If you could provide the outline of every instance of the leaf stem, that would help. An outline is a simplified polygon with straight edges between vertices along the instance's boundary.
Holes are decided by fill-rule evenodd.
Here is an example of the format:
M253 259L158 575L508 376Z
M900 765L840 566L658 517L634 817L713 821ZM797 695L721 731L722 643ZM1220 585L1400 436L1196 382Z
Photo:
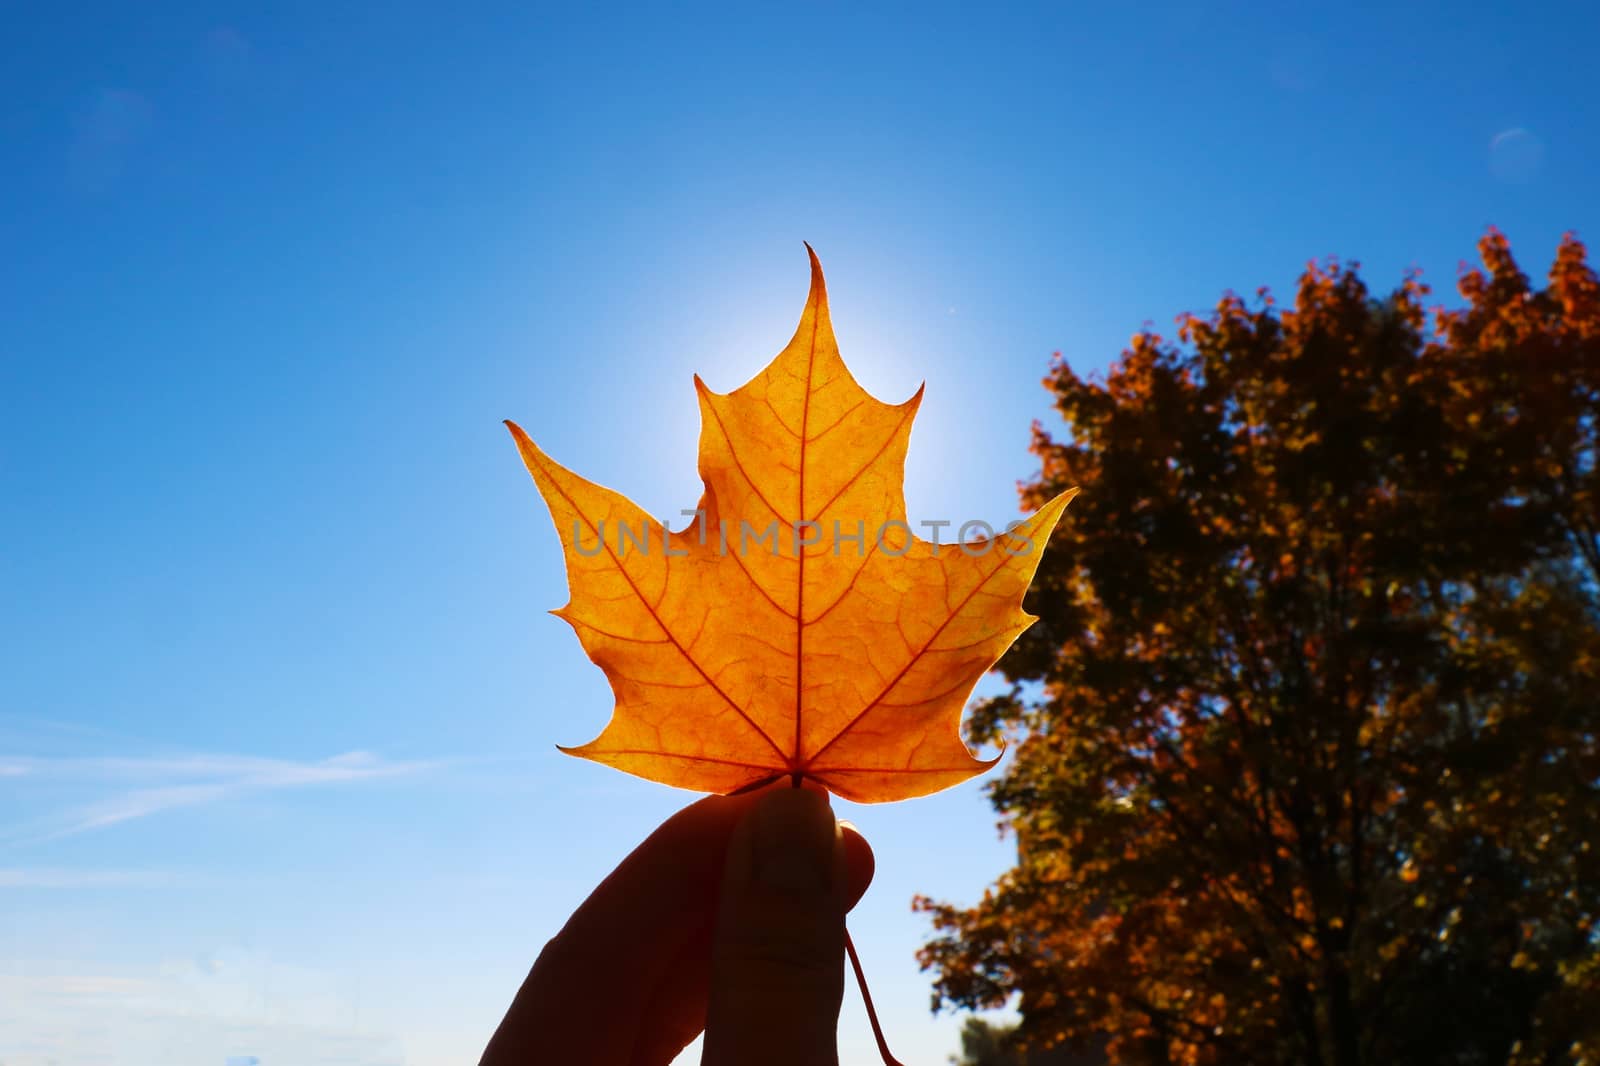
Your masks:
M879 1051L885 1066L904 1066L890 1052L877 1015L858 954L847 928L845 935L845 947L856 978Z

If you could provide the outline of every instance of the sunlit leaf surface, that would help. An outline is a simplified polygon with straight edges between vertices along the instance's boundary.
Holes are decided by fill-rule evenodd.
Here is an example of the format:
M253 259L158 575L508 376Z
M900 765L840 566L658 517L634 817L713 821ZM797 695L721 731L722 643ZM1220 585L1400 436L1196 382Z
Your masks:
M784 776L809 779L848 799L872 803L923 795L958 783L994 764L974 757L959 737L960 713L976 682L1034 619L1019 607L1049 536L1075 490L1060 494L1015 528L959 545L920 540L907 523L903 494L904 459L921 392L899 405L883 404L860 388L841 359L831 326L823 275L813 253L811 290L794 339L756 378L730 394L715 394L696 378L702 421L698 467L706 485L697 516L675 533L618 493L596 485L549 459L515 423L509 426L553 517L564 548L571 598L559 611L611 682L617 705L599 738L566 751L666 784L723 794Z

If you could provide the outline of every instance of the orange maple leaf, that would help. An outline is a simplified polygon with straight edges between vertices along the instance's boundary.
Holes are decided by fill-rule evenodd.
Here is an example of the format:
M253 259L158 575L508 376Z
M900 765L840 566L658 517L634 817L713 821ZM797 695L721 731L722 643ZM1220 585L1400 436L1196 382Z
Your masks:
M809 298L792 341L756 378L730 394L712 393L696 375L702 420L698 468L706 486L695 518L674 533L623 496L584 479L549 459L515 423L507 423L550 511L563 544L571 599L554 613L568 622L611 683L616 701L611 721L595 741L565 751L670 785L724 794L786 776L810 779L845 799L874 803L923 795L958 783L995 764L974 757L959 737L960 715L974 685L1033 619L1020 605L1046 542L1076 489L1058 496L1025 521L986 539L945 545L916 538L906 521L902 482L905 453L922 389L902 405L882 404L858 386L841 359L832 330L821 268L813 251Z

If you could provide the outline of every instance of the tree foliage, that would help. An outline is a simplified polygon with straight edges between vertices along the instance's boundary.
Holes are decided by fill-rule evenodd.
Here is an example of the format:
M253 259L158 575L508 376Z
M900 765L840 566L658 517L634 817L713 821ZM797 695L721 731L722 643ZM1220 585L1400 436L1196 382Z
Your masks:
M969 727L975 743L1011 737L1016 754L990 796L1018 843L1018 863L971 908L920 900L937 930L921 958L936 974L936 1003L977 1008L1020 1003L1020 1037L1034 1046L1102 1044L1113 1063L1600 1063L1600 474L1596 462L1600 380L1600 287L1576 238L1565 238L1543 289L1530 287L1501 235L1491 231L1459 285L1464 307L1430 312L1417 275L1375 300L1353 266L1311 265L1289 309L1227 295L1209 316L1181 318L1175 342L1142 332L1101 380L1081 378L1058 356L1046 380L1066 431L1033 430L1042 472L1022 492L1029 507L1081 483L1073 519L1057 531L1026 607L1041 618L1000 664L1013 692L980 706Z
M1007 1042L1012 1034L1012 1029L988 1023L976 1016L968 1016L964 1021L960 1036L961 1054L951 1060L952 1066L1026 1066L1025 1054L1008 1047Z
M1075 1049L1061 1045L1045 1049L1021 1047L1016 1025L996 1025L974 1015L967 1015L960 1034L961 1054L950 1059L952 1066L1104 1066L1105 1059L1097 1048Z

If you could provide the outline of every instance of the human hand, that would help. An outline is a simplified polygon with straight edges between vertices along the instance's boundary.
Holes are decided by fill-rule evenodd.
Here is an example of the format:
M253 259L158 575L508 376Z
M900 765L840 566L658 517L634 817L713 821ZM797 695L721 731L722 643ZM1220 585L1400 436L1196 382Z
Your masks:
M835 821L825 793L783 784L745 795L707 798L687 807L659 827L605 879L542 952L481 1059L481 1066L586 1066L665 1066L704 1029L703 1066L830 1066L837 1062L836 1027L843 989L844 917L869 885L874 868L871 848L853 827Z

